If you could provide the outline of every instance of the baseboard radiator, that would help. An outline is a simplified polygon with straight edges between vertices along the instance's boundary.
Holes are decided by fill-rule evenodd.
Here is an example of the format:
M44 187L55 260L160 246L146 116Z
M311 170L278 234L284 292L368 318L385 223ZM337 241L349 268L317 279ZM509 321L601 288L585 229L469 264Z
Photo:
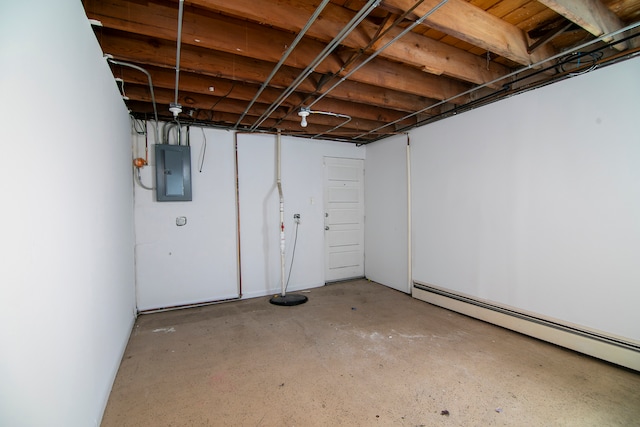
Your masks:
M629 341L619 337L609 336L600 332L583 329L574 325L564 324L554 319L550 319L522 312L512 308L485 301L415 281L413 283L412 296L420 300L472 317L582 353L640 372L640 343Z

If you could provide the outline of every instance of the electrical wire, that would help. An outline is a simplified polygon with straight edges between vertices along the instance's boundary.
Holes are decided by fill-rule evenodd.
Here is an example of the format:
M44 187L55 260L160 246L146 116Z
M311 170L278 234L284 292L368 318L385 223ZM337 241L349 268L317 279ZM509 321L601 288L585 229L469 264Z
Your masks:
M559 60L561 72L566 72L571 76L576 76L587 73L594 70L598 65L598 61L603 57L603 52L591 52L587 53L583 52L574 52ZM587 65L590 61L591 65ZM582 59L586 57L586 60Z
M296 221L296 227L295 232L294 243L292 253L292 258L291 260L289 272L285 286L285 294L288 287L289 282L291 275L293 265L294 261L296 248L297 244L298 231L299 223L300 222Z
M177 132L176 136L177 140L177 145L181 145L181 127L180 123L177 119L171 122L167 122L164 124L163 133L163 138L164 144L170 144L169 138L171 130L175 127L177 127Z
M146 121L136 119L133 115L130 115L132 120L132 128L137 135L146 135L146 129L144 129L142 124L140 124L140 126L141 130L138 129L138 125L139 123L143 123Z
M149 187L143 184L141 178L140 172L140 168L136 168L136 174L134 175L138 184L143 188L147 190L152 190L155 188L153 187Z
M563 53L559 53L536 63L533 63L493 80L469 89L458 94L439 101L426 107L406 115L405 116L385 124L367 132L362 133L352 138L353 141L377 132L386 127L394 125L404 120L409 119L434 108L447 103L454 99L467 95L494 84L500 81L514 77L523 72L540 66L545 63L557 60L559 58L565 57L568 55ZM573 52L577 52L584 48L599 42L604 39L609 37L613 37L617 35L636 28L640 26L640 22L636 22L628 26L612 32L608 34L602 35L590 41L573 48ZM608 43L612 45L621 43L624 39ZM639 34L635 34L629 37L636 37ZM409 130L406 128L398 130L403 131Z
M446 3L449 0L443 0L437 5L432 8L425 14L415 21L367 58L349 71L345 76L341 74L345 70L360 57L406 18L419 6L425 1L423 0L418 0L414 5L395 20L390 26L380 33L375 36L366 46L360 49L349 59L344 64L341 69L329 75L326 81L323 85L336 78L341 77L339 81L335 83L332 87L317 96L320 90L319 86L300 103L289 112L295 111L310 99L315 99L306 108L311 108L319 101L325 97L354 73L376 57L397 40L419 25L428 17ZM322 135L330 133L348 123L350 119L334 128L314 136L316 138ZM285 116L280 118L272 128L276 127L286 119L290 113L287 113ZM349 116L340 116L344 118Z
M234 79L230 88L227 93L217 100L210 108L207 113L208 113L208 117L209 121L213 121L213 117L214 109L218 104L229 96L233 90L236 84L236 82Z
M207 141L205 132L203 127L199 128L201 129L203 136L203 143L201 151L200 160L199 173L201 173L203 168L205 156L207 145Z

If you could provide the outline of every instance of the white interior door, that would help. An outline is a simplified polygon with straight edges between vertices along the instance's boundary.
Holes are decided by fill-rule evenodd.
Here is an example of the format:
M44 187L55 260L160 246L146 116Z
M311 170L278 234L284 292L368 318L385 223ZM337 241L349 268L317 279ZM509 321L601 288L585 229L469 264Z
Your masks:
M360 159L353 159L324 157L324 201L325 223L325 281L329 282L364 276L364 162Z

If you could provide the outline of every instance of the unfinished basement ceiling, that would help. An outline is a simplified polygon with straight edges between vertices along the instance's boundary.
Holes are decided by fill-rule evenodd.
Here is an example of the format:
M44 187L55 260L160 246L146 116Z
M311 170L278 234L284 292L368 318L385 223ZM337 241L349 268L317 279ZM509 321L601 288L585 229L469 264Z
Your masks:
M287 134L345 141L362 144L461 112L500 98L635 55L639 50L640 0L443 0L186 0L183 5L179 74L176 70L180 2L160 0L82 0L104 53L115 59L110 66L131 111L137 117L154 118L154 108L146 74L121 62L141 67L151 75L159 119L173 120L169 105L175 101L176 73L179 77L177 100L183 110L177 117L180 122L254 132L281 130ZM301 127L300 109L311 108L307 127ZM614 39L598 38L622 30Z

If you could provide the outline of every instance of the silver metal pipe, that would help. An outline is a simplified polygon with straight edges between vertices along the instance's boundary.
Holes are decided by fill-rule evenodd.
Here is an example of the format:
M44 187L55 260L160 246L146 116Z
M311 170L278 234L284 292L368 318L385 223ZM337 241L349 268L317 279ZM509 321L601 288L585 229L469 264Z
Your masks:
M312 62L312 63L303 70L294 81L260 117L249 130L253 131L258 127L281 105L283 101L291 95L297 88L315 69L318 65L336 49L339 45L365 18L371 11L377 7L381 0L369 0L367 3L340 32L323 50Z
M235 124L233 129L237 129L241 122L272 79L301 40L313 23L315 22L319 15L329 2L331 0L324 0L316 9L305 25L279 61L274 68L269 76L261 86L258 91Z
M634 29L640 27L640 21L620 29L598 37L590 41L584 43L569 50L554 55L548 58L526 66L519 69L504 76L495 79L491 81L475 87L436 103L391 122L367 132L354 137L352 140L357 139L376 132L388 126L393 125L422 113L431 109L449 102L455 99L472 93L501 81L515 76L532 68L535 68L547 62L560 58L602 41L607 38L611 38L617 35Z
M388 27L374 36L365 47L358 49L358 53L347 60L340 69L332 73L331 77L327 81L331 80L347 69L356 59L360 57L369 49L390 31L397 26L418 7L426 0L418 0L413 6L405 11L402 15L398 16L392 24ZM303 106L304 100L291 110L294 111ZM280 118L276 126L282 122L288 115L284 116L286 117Z
M147 186L142 182L140 168L136 168L136 172L134 175L135 179L139 186L146 190L153 190L155 189L152 185L151 187Z
M152 80L151 76L149 72L143 68L134 64L113 59L110 55L106 55L108 61L116 65L125 66L139 71L143 73L147 76L153 106L154 112L154 116L156 124L155 129L155 143L160 143L158 126L159 127L157 108L156 103Z
M311 108L314 105L361 68L376 57L392 44L405 35L418 25L419 25L428 17L445 4L449 0L443 0L413 23L375 52L364 61L344 76L335 84L321 95L307 107Z
M179 81L180 63L181 45L182 29L182 25L184 9L184 0L180 0L179 5L178 20L177 41L176 64L175 91L174 103L178 105L178 93Z

